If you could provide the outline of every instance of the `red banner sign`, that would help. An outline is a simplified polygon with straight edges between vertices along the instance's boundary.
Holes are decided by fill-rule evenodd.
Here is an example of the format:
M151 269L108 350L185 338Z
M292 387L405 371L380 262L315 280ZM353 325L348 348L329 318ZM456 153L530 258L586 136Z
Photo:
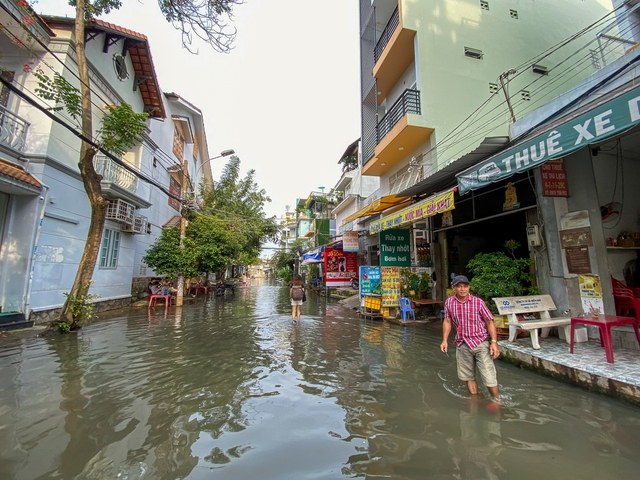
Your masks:
M567 183L564 164L562 159L558 160L548 161L540 166L542 181L543 192L544 196L567 197L568 193Z

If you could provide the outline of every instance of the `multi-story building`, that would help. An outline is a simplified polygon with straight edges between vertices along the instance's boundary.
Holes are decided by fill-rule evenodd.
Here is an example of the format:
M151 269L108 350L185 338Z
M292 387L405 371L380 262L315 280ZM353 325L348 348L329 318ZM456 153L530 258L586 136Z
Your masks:
M0 115L0 303L4 311L12 310L45 321L62 305L75 277L89 228L90 208L78 167L80 147L79 123L64 112L51 113L50 105L37 95L38 81L31 72L38 70L51 77L58 73L74 86L80 85L73 36L74 18L35 15L26 2L0 0L2 83ZM122 27L93 19L86 26L86 51L92 95L94 131L98 130L106 106L127 102L135 112L148 112L148 132L140 143L120 158L99 153L94 159L95 170L101 177L102 195L110 201L90 293L100 294L101 308L126 305L131 301L134 277L152 275L141 262L144 252L171 218L179 218L182 198L187 197L202 176L211 179L202 115L198 109L174 94L163 95L154 69L149 45L145 36ZM190 184L182 187L182 167L185 163ZM139 288L146 288L147 280L141 280Z
M405 0L361 0L361 78L362 174L379 176L383 195L401 193L479 146L495 149L508 140L510 123L593 73L595 65L575 67L564 52L551 50L589 25L608 15L612 9L605 1L591 0L517 2L512 0L479 0L464 2L416 2ZM575 51L588 40L579 38L571 43ZM480 122L463 124L472 115L483 116ZM484 103L483 111L474 111Z
M489 195L460 197L448 190L456 185L455 175L511 142L511 125L517 120L588 77L602 66L597 34L613 16L610 2L585 0L518 2L507 0L481 0L465 2L413 2L406 0L360 0L361 41L361 96L362 174L380 176L380 191L350 218L369 231L365 244L367 252L378 251L379 231L389 228L413 228L412 265L417 265L416 243L430 245L433 258L442 258L433 267L439 280L464 270L467 262L478 250L499 250L506 239L494 234L510 224L509 235L523 245L527 245L526 226L535 222L536 197L527 176L513 177L514 184L509 191L521 201L504 206L506 183L495 185ZM489 179L495 172L488 170L479 174ZM478 224L482 218L493 218L493 223Z

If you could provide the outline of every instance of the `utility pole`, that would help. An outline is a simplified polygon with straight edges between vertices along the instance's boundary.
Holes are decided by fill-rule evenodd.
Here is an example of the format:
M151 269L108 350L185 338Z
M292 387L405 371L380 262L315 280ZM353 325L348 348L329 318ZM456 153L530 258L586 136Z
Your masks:
M505 96L507 105L510 113L511 119L512 124L516 122L516 118L511 103L507 88L505 85L505 81L508 77L508 76L516 74L516 70L512 69L502 74L498 77Z
M184 203L186 199L187 171L187 167L188 165L186 160L183 161L182 178L181 199L180 212L181 216L180 223L180 250L184 250L184 240L186 233L186 219L183 212L184 207ZM185 281L184 274L181 272L178 277L176 306L182 306L184 293Z

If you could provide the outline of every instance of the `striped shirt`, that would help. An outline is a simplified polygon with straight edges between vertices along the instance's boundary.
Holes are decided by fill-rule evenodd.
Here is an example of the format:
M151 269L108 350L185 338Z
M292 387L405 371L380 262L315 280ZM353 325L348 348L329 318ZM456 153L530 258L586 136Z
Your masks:
M444 318L450 318L456 330L455 345L460 346L464 341L471 349L475 348L483 342L488 339L489 336L486 324L486 320L492 320L493 316L483 300L470 294L463 303L454 295L448 298L445 303L444 312Z

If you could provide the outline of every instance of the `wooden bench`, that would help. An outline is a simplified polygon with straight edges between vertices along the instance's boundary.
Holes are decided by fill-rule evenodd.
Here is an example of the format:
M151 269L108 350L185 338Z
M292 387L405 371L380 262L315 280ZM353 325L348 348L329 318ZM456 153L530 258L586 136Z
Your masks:
M529 330L531 335L531 340L533 348L537 350L540 349L538 334L538 329L542 329L541 337L544 338L548 337L550 328L555 327L563 328L566 341L570 344L571 328L571 317L551 318L549 311L557 309L550 295L532 295L530 296L495 298L491 299L496 303L499 313L507 316L509 328L509 341L513 342L517 336L518 329ZM519 321L516 315L522 315L525 314L539 314L540 319L535 319Z

